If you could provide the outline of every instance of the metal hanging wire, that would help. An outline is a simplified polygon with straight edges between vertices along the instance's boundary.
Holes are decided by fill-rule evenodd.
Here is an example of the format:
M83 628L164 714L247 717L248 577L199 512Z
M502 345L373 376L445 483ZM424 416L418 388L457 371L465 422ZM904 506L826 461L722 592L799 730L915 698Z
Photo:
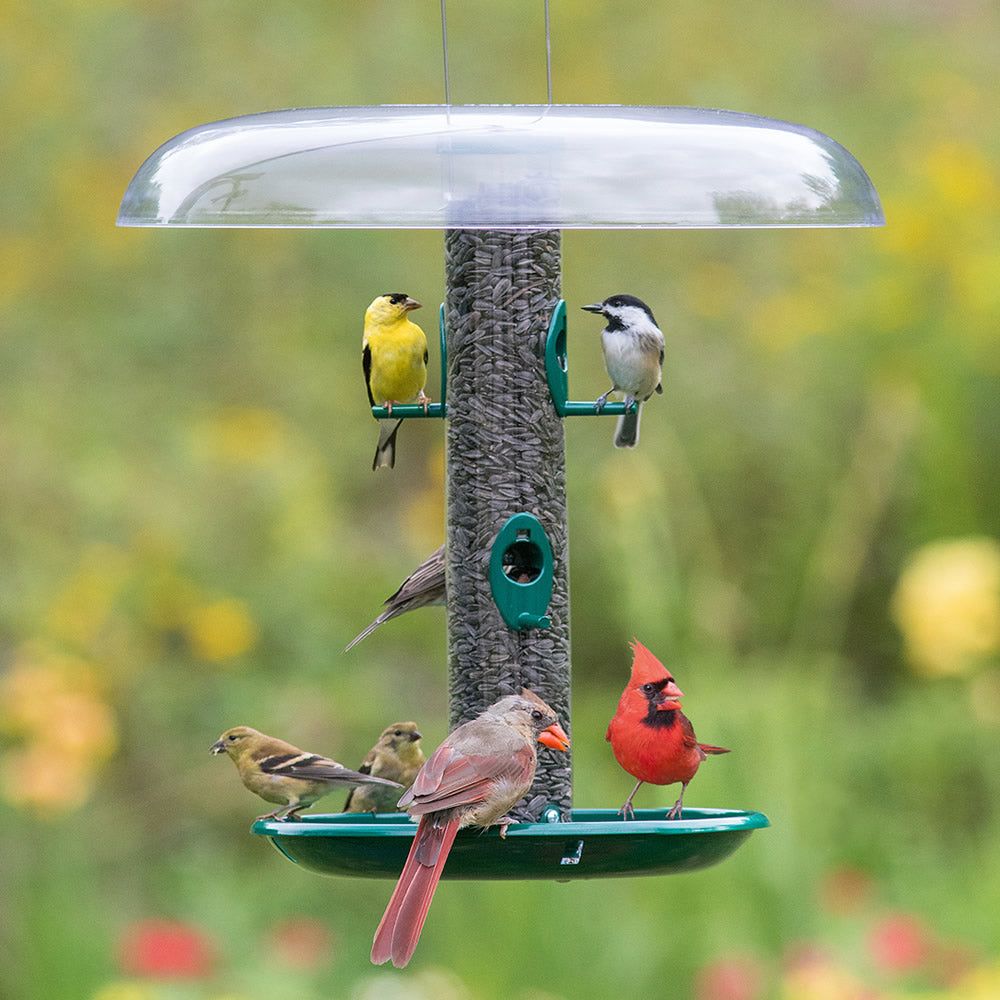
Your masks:
M547 102L550 107L553 101L550 5L549 0L544 0L544 16L546 59ZM441 0L441 17L445 105L449 109L451 105L450 94L450 80L448 50L446 0Z

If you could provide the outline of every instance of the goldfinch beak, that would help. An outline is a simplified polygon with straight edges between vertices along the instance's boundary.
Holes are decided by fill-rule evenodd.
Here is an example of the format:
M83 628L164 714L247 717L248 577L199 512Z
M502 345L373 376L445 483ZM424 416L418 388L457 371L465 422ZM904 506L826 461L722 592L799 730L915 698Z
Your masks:
M403 304L404 311L410 311L421 308L421 303L413 298L408 297Z
M217 755L225 752L225 747L224 743L221 739L213 743L210 750L213 755Z

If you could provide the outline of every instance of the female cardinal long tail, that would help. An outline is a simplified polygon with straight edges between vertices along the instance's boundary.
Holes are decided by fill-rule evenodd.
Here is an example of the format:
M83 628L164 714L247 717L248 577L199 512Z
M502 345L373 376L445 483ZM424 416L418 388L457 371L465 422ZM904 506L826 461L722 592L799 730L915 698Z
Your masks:
M408 963L417 945L427 914L448 855L460 825L460 815L455 815L446 822L442 822L442 816L430 814L421 818L416 834L399 880L375 934L371 957L372 963L381 964L391 958L393 965L401 968Z

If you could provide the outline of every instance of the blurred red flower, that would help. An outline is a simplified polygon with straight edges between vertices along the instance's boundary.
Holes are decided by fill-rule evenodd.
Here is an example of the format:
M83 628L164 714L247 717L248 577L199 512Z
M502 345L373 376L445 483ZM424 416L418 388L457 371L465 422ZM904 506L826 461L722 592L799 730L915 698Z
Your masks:
M119 945L119 958L122 971L129 975L148 978L179 979L205 979L211 974L214 964L214 951L208 938L196 927L180 922L157 919L150 919L136 922L124 932Z
M695 986L695 994L698 1000L755 1000L762 995L763 975L761 964L749 956L734 956L716 960L705 965L698 973Z
M273 927L271 940L275 955L285 964L303 970L310 970L330 961L334 946L334 936L328 927L319 920L305 916L286 919Z
M841 866L833 869L825 875L820 887L820 898L825 908L834 915L845 916L860 912L872 897L873 883L870 875L859 869L847 866Z
M931 936L925 924L915 915L904 913L895 913L883 917L872 926L868 936L868 948L873 961L884 970L899 973L914 971L925 965L932 952Z

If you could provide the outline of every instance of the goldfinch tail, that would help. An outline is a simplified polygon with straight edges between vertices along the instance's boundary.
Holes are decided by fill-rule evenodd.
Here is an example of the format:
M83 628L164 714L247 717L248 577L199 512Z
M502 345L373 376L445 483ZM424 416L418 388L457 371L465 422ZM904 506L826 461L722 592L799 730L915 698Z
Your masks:
M402 423L400 419L394 420L379 420L380 435L372 466L373 471L381 467L394 468L396 436Z

